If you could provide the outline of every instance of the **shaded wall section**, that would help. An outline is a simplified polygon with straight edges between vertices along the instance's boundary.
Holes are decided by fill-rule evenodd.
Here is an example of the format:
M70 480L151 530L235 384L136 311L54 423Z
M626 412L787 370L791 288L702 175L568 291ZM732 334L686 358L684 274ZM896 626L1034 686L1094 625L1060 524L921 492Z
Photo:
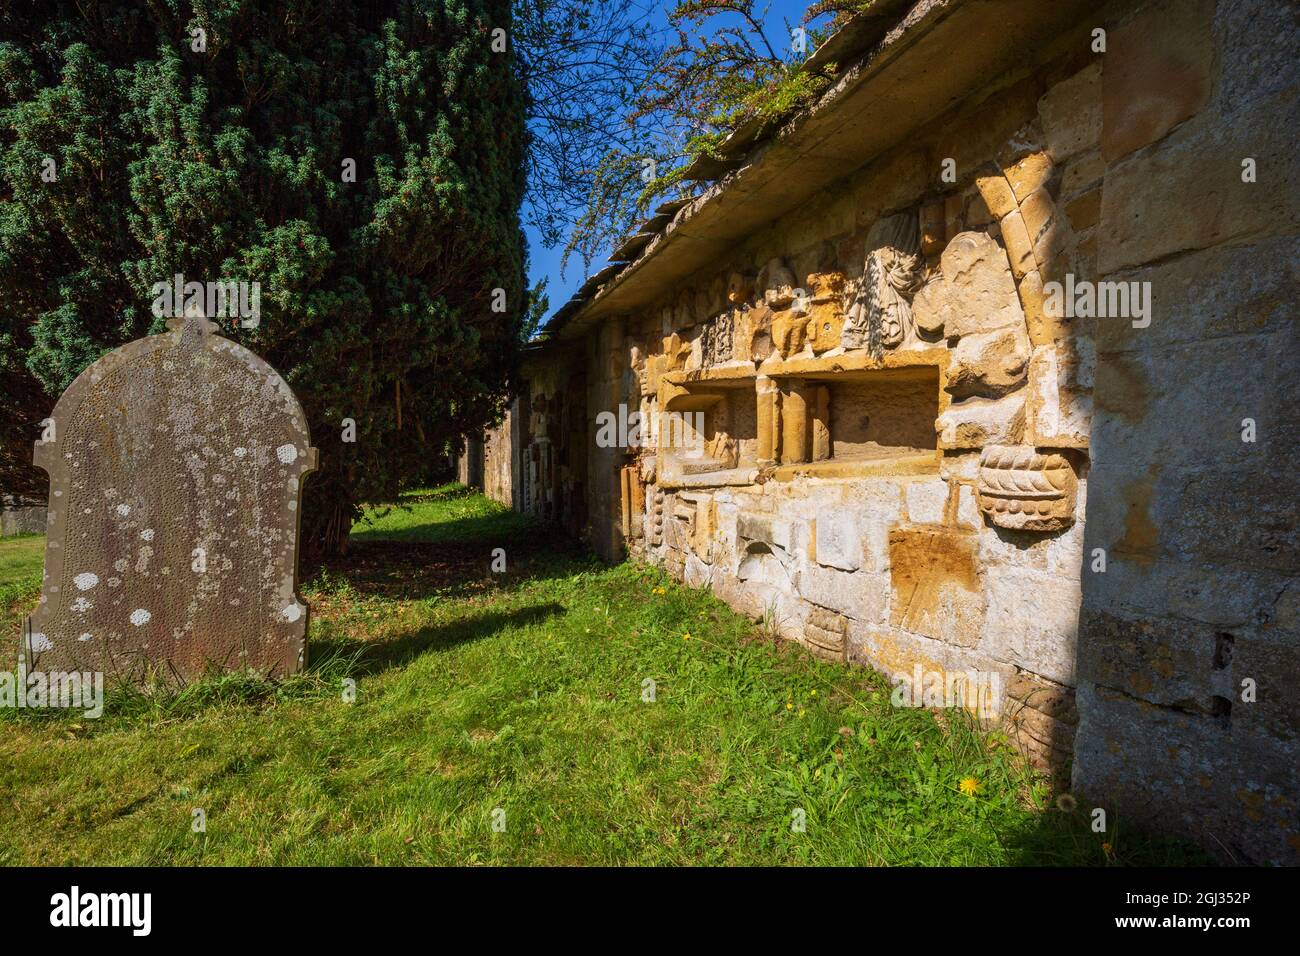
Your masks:
M1295 148L1299 6L1258 0L1153 2L1107 24L1110 47L1102 66L1104 180L1097 271L1106 280L1148 284L1153 310L1147 328L1122 318L1097 319L1097 362L1080 633L1075 787L1098 805L1193 838L1227 861L1300 864L1300 598L1296 476L1299 458L1296 298L1300 243L1300 169Z

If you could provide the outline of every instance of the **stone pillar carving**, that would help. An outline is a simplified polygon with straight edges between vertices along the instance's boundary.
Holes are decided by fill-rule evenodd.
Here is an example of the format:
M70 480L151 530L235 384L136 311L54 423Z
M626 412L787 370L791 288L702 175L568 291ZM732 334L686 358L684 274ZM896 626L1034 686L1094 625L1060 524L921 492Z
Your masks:
M821 461L829 459L832 453L830 429L830 388L822 384L813 389L812 439L812 461Z
M788 464L801 463L809 461L809 394L804 382L799 379L787 383L783 393L781 402L782 414L782 445L781 462Z
M781 442L780 390L772 379L760 375L757 380L757 420L758 444L757 457L759 465L770 465L775 463L780 452Z

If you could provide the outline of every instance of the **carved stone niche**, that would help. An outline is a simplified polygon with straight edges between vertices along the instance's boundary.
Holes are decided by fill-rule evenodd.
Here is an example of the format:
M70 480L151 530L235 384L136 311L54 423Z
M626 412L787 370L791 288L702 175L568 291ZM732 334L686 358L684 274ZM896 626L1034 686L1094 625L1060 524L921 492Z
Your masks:
M884 350L898 348L912 329L911 300L921 281L920 241L916 214L901 213L877 221L869 231L866 242L867 253L859 289L843 326L842 343L846 349L865 348L874 356L880 356Z
M1011 530L1046 532L1062 530L1073 524L1078 483L1077 475L1069 459L1059 453L1039 450L1031 446L989 445L981 453L978 487L978 506L994 525Z
M24 653L28 670L102 672L110 683L136 683L154 674L176 681L200 677L211 667L284 675L305 666L307 606L295 595L302 478L317 465L304 413L285 380L252 352L215 334L215 325L200 317L169 320L169 331L132 342L97 360L70 385L54 408L54 434L37 444L33 461L50 474L51 494L42 601L24 627Z

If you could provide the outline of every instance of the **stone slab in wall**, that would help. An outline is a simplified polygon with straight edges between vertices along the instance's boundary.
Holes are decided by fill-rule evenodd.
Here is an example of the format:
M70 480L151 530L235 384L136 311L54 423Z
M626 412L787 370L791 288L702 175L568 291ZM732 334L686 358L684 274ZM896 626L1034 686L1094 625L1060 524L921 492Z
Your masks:
M33 461L50 474L49 525L42 600L24 626L23 647L29 671L103 671L106 682L139 681L154 673L166 679L191 679L211 669L249 669L279 675L300 670L305 664L307 608L295 595L302 480L317 462L302 409L284 379L252 352L212 333L216 327L202 318L170 321L170 331L130 343L96 361L71 384L52 412L53 434L37 444Z

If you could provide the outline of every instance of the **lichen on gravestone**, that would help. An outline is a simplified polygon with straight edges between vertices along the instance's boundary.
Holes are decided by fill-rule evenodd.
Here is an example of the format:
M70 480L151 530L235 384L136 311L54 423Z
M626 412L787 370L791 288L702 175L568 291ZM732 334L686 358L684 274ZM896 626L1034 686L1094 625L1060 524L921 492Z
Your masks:
M306 661L307 607L295 593L302 481L317 463L302 408L283 378L251 351L214 333L217 326L202 317L169 320L168 331L131 342L98 359L70 385L54 408L52 436L36 443L34 462L51 476L43 594L40 605L23 626L22 653L28 671L99 671L108 683L145 681L153 674L172 681L193 679L213 670L251 670L276 677L301 670Z

